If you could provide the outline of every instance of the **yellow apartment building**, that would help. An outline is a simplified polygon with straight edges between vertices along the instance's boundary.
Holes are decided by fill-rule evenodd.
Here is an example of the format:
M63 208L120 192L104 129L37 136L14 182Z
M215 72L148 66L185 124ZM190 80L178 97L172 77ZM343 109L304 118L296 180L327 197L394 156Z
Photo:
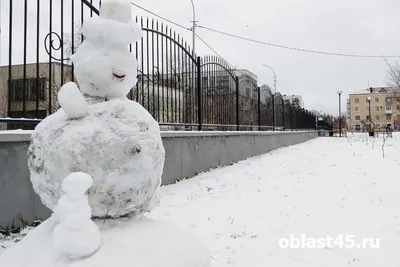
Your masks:
M383 87L379 88L369 88L357 93L350 94L347 103L347 116L348 130L354 132L366 131L369 124L377 130L385 128L389 124L395 129L399 129L400 125L400 104L398 94L400 88L394 88Z

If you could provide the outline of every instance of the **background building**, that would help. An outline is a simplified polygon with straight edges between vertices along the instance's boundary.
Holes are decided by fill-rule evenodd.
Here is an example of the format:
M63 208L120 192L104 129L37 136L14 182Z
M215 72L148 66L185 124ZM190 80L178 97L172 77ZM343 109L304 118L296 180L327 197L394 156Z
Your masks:
M240 80L239 87L239 93L240 95L253 100L257 100L258 98L258 89L255 85L259 84L258 83L258 78L256 75L249 71L245 69L240 69L234 71L235 76L239 77L239 82Z
M346 123L350 128L351 122L351 114L352 116L351 107L351 102L349 97L346 102ZM356 129L352 130L355 131L355 130Z
M203 93L212 90L218 92L228 92L235 93L236 91L232 78L229 73L225 70L221 69L221 70L202 71L202 85ZM237 70L231 70L234 76L239 78L239 95L251 99L257 100L258 95L256 86L258 82L257 79L259 78L254 74L247 70L243 69Z
M11 66L11 79L9 79L9 66L0 67L0 117L27 118L44 118L51 113L55 112L59 107L57 98L57 94L62 85L67 82L72 80L72 66L63 64L63 66L59 63L39 63L39 72L37 72L37 64L16 65ZM33 127L30 125L17 125L9 124L9 128L28 128ZM0 123L0 130L4 130L6 126Z
M400 125L400 103L397 96L398 88L369 88L356 93L350 94L347 103L347 117L349 129L351 131L365 131L368 125L371 121L371 125L377 129L386 127L387 124L391 124L393 128L398 129Z
M260 95L261 103L265 103L271 98L273 94L273 90L267 85L262 85L260 88Z
M256 125L258 117L257 109L258 101L258 77L251 72L245 69L239 69L234 71L235 76L239 77L239 96L240 114L240 118L241 124L246 125Z
M149 111L152 116L160 123L172 123L178 119L176 118L184 118L185 122L191 123L188 116L189 112L194 108L196 94L192 88L191 79L192 73L176 73L174 74L160 74L156 75L150 74L139 74L137 83L127 96L128 98L136 101ZM182 126L162 126L162 129L180 129Z
M283 95L283 99L290 102L290 104L295 105L301 108L304 108L304 105L302 96L298 95Z
M203 117L208 124L215 124L219 121L224 121L224 124L228 124L232 125L236 123L236 118L231 115L236 113L236 86L235 81L227 70L217 67L214 69L204 69L201 73L202 80L201 82L202 88L203 102L205 113ZM251 72L245 69L230 69L229 71L232 73L234 77L238 77L239 83L239 107L240 121L242 125L257 125L258 86L258 77ZM219 107L222 106L228 107L221 110ZM229 117L229 121L224 119Z

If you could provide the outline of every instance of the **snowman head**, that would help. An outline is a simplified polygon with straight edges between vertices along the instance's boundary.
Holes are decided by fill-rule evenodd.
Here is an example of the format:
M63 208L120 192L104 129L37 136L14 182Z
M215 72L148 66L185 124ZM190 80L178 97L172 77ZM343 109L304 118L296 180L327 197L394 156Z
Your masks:
M142 29L135 23L131 20L131 12L132 8L130 2L125 0L103 0L100 17L87 19L84 24L81 31L86 38L75 54L71 58L75 66L75 76L82 92L88 95L98 97L124 97L134 87L137 81L137 61L134 55L129 52L128 45L139 41L142 37Z
M132 6L130 2L132 0L102 0L101 3L100 12L102 17L114 20L121 22L128 22L131 20Z
M134 87L137 81L137 62L135 56L128 51L122 50L107 50L107 48L99 49L91 49L90 46L84 46L82 45L80 49L75 55L73 59L75 66L74 72L81 91L85 94L95 97L114 98L123 97L127 95L130 90Z

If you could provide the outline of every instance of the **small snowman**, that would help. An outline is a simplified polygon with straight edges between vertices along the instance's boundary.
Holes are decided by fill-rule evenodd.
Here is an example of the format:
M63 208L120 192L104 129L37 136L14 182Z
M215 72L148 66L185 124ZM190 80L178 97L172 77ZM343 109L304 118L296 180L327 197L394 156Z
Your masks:
M36 128L31 137L31 144L28 151L28 160L33 188L46 206L53 211L60 197L61 181L68 175L75 172L85 172L93 178L93 184L89 191L88 199L94 218L116 218L124 216L134 216L139 217L148 212L158 203L158 192L161 182L165 153L160 134L160 127L148 111L136 102L130 100L125 97L136 84L138 63L134 55L129 52L128 45L142 39L142 30L131 18L132 6L129 0L103 0L99 17L86 19L82 29L85 39L72 58L75 67L74 72L78 84L71 82L66 84L60 89L58 97L61 108L55 113L45 118Z
M61 187L64 194L60 199L53 214L52 219L55 224L53 232L53 245L56 252L56 258L63 260L73 260L85 258L92 256L101 247L101 238L99 229L95 223L91 220L91 210L87 198L85 194L92 184L93 180L90 176L84 173L72 173L64 179Z

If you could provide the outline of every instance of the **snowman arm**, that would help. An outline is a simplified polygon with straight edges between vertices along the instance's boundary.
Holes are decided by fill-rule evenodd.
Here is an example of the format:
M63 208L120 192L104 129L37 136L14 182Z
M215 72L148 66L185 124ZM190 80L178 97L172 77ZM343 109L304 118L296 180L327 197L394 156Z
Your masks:
M61 107L69 119L78 119L83 117L88 114L88 110L89 108L87 103L77 86L74 82L68 82L62 86L58 93L58 100Z

